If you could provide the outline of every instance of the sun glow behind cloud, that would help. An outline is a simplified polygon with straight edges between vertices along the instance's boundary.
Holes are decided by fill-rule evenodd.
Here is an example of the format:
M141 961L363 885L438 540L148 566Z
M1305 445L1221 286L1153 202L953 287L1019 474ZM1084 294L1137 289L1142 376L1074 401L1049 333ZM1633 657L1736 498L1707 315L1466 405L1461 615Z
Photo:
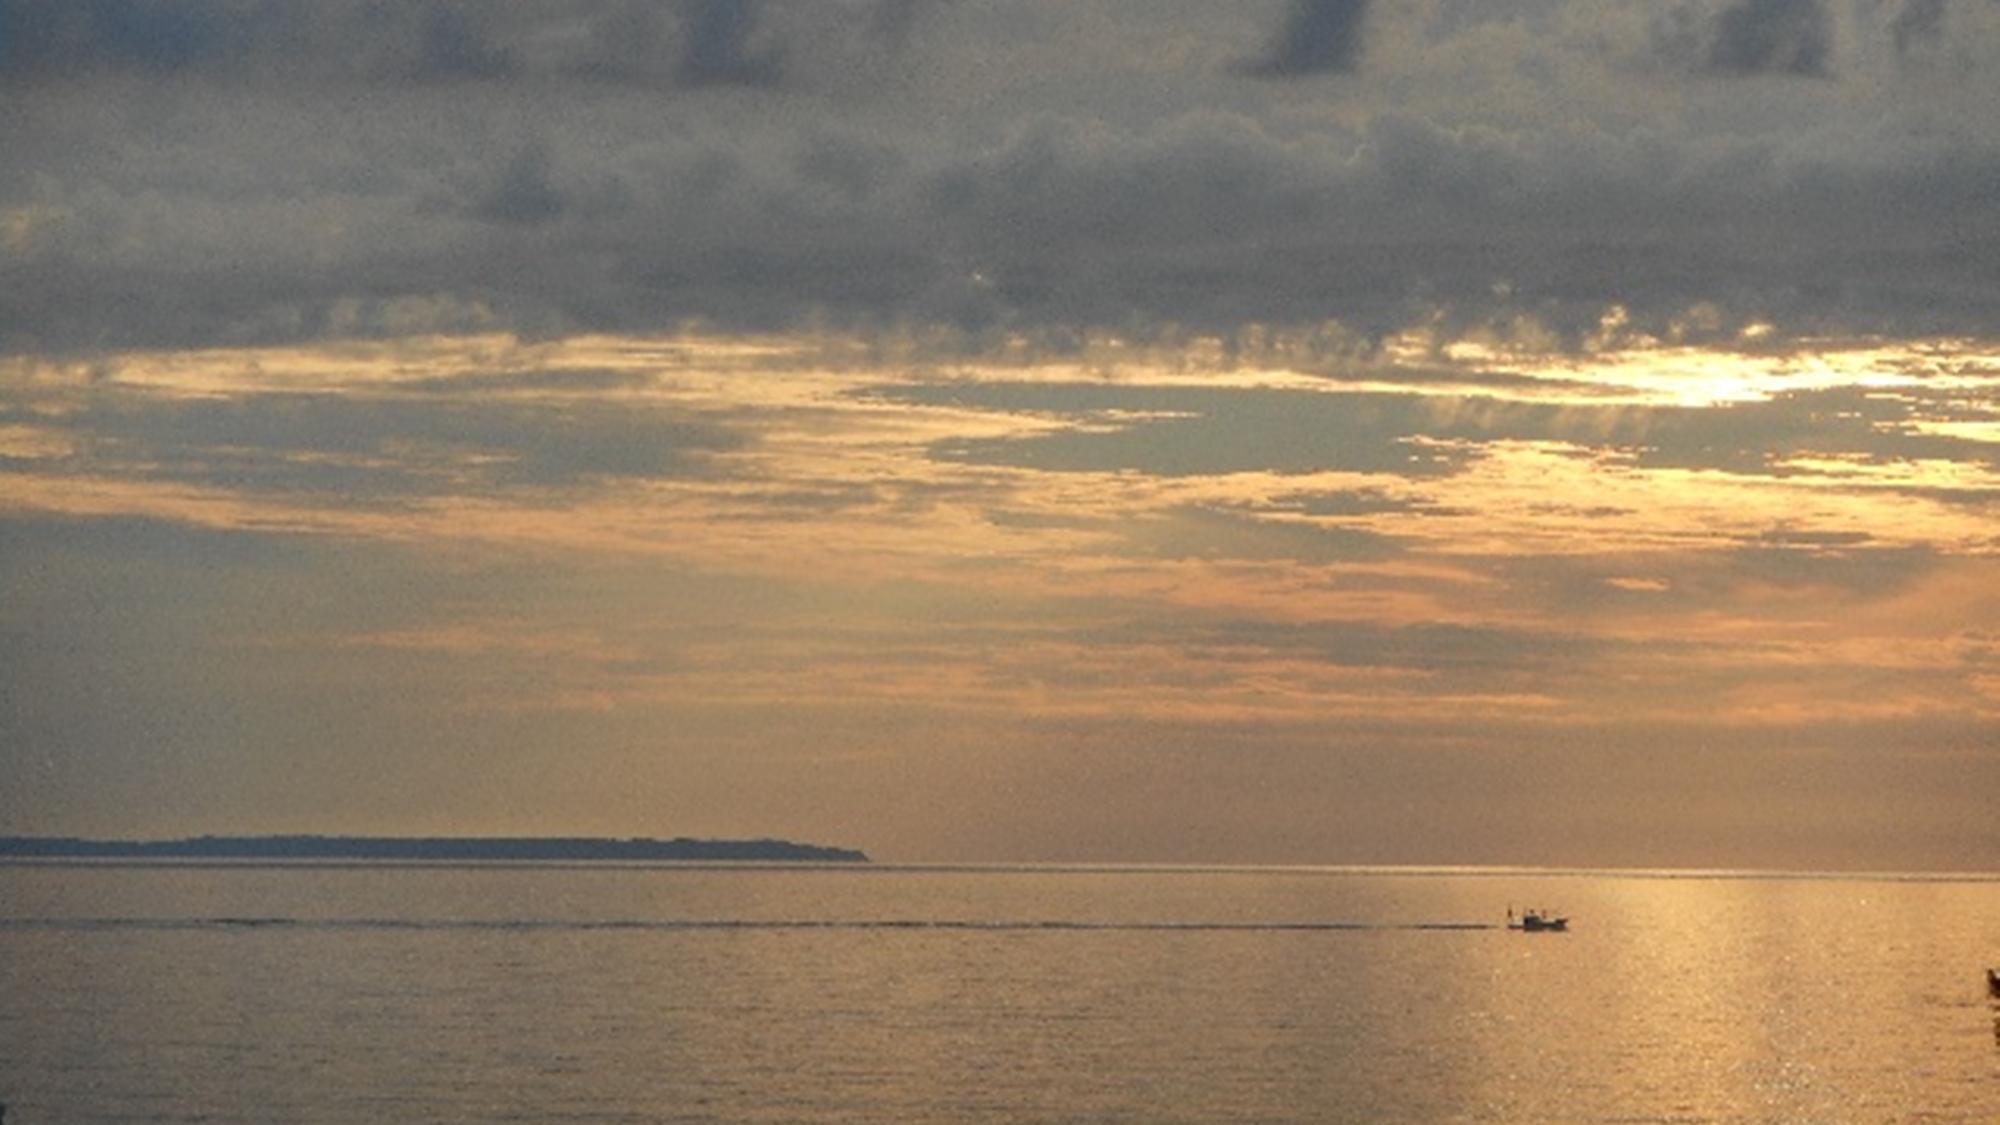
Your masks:
M1176 354L1109 343L1072 357L947 357L848 338L596 337L530 344L503 337L104 356L78 367L15 359L6 370L7 518L126 529L178 527L421 575L439 597L326 615L259 602L217 609L205 660L296 667L308 681L259 681L276 696L392 675L415 684L366 720L405 735L516 715L527 739L564 725L582 745L664 739L642 777L749 737L718 715L787 716L779 759L903 762L954 751L939 722L987 755L998 730L1032 741L1035 726L1195 727L1390 747L1469 738L1516 748L1562 729L1651 746L1662 729L1761 730L1816 744L1893 722L1969 731L1999 722L2000 457L1986 405L2000 385L1992 352L1958 342L1841 345L1810 354L1670 348L1541 358L1460 348L1291 370L1225 363L1197 342ZM54 578L15 574L26 601L51 598ZM857 760L853 725L890 732Z

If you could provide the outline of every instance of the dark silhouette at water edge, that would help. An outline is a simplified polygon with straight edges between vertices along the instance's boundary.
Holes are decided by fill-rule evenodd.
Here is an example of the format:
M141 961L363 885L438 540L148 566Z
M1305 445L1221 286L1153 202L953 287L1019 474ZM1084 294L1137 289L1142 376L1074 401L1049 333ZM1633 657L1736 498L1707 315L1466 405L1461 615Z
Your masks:
M729 840L568 837L389 837L280 835L276 836L207 836L155 841L118 841L55 837L0 837L0 858L211 859L470 861L696 861L864 863L869 860L863 851L771 839Z

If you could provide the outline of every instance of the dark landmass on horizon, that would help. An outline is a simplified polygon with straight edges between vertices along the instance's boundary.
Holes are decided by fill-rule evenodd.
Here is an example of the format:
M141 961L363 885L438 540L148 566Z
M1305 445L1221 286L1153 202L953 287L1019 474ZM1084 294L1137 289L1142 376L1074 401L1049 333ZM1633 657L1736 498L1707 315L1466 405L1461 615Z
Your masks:
M777 839L729 840L568 837L383 837L278 835L274 836L202 836L176 840L117 841L56 837L0 837L0 857L25 858L430 860L439 861L702 861L866 863L869 858L860 850L796 843Z

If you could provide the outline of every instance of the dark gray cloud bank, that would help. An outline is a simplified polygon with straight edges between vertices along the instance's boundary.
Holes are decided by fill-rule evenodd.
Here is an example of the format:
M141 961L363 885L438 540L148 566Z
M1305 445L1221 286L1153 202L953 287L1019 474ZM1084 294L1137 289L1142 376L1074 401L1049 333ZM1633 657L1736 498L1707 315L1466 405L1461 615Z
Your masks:
M1017 0L513 3L226 0L6 0L1 4L0 345L17 352L503 328L531 334L676 327L945 326L978 341L1002 333L1205 331L1338 322L1366 337L1419 323L1470 325L1521 318L1578 337L1615 304L1650 332L1731 332L1758 320L1801 332L1937 333L1989 331L2000 296L2000 86L1989 63L2000 38L2000 6L1978 0L1617 0L1182 2Z

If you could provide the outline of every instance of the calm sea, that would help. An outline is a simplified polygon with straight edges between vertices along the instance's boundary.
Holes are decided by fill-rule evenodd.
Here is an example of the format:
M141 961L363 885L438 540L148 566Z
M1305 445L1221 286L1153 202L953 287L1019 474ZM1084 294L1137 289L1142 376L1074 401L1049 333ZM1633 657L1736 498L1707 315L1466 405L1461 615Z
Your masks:
M13 864L0 866L0 1091L10 1125L92 1122L321 1123L603 1122L828 1123L1739 1123L2000 1121L2000 1012L1986 994L1984 968L2000 964L2000 879L1821 878L1333 869L1161 870L562 866ZM1509 905L1557 908L1574 919L1568 934L1524 934L1503 928Z

